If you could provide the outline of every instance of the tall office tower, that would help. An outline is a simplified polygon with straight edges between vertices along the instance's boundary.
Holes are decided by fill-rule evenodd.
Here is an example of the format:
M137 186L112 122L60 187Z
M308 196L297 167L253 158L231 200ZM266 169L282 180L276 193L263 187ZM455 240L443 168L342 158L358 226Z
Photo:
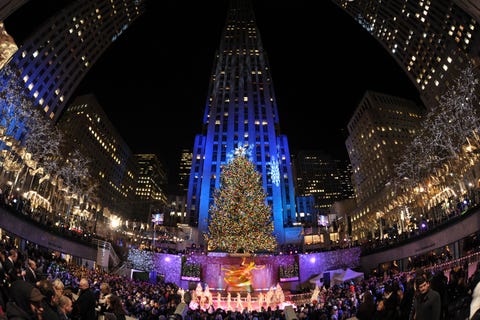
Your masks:
M177 193L186 197L188 190L188 185L190 176L190 172L192 165L192 151L188 149L182 149L179 164L178 174L178 178Z
M297 196L313 196L315 200L315 207L318 214L328 216L329 207L336 201L354 197L353 194L346 194L349 184L351 187L350 177L346 177L348 161L344 160L335 159L330 155L325 153L320 150L300 150L295 157L295 167L297 183Z
M480 35L478 15L478 6L467 0L406 1L402 0L393 0L385 2L366 0L332 0L350 15L375 38L379 41L406 73L418 90L421 98L428 110L436 106L441 96L453 82L460 70L464 69L467 62L472 62L477 66L480 62L479 56L480 44Z
M99 187L97 194L100 204L104 212L108 209L108 213L126 218L135 214L130 204L135 195L135 177L137 169L129 147L118 133L99 104L94 95L89 94L77 97L66 109L56 125L67 135L67 141L71 150L79 150L90 159L95 159L90 162L91 175L98 181Z
M144 11L144 0L133 1L113 0L85 0L81 1L75 1L49 19L31 36L24 42L9 62L9 66L20 71L23 84L36 105L43 110L48 118L57 121L63 109L68 102L76 88L89 70L104 52Z
M188 211L190 215L190 224L198 227L199 235L208 231L209 208L213 203L213 191L220 186L221 168L229 159L238 147L246 147L254 164L261 175L261 182L267 194L267 201L272 210L272 219L274 223L274 233L281 244L291 241L298 242L298 230L286 227L296 219L294 188L287 137L280 134L280 122L270 70L257 27L251 3L246 1L231 1L228 9L226 23L222 33L219 49L211 76L203 121L203 134L195 137L192 166L188 192Z
M142 221L149 221L150 214L157 212L162 214L167 204L167 195L166 191L167 183L167 176L163 165L155 154L134 154L138 168L137 183L135 193L139 204L136 207L138 213L137 216Z
M352 166L349 160L335 160L338 164L338 168L340 169L339 176L341 187L341 194L340 198L343 200L348 199L355 199L355 193L354 188L352 183L352 179L353 171Z
M353 235L363 227L368 228L376 228L368 221L374 213L369 210L373 207L381 207L380 201L385 199L384 194L387 190L386 185L393 176L395 162L408 144L416 135L420 126L425 110L414 102L409 100L375 92L367 91L356 109L347 126L349 135L346 141L346 145L353 171L352 181L354 188L358 207L352 218ZM356 235L360 238L367 234Z

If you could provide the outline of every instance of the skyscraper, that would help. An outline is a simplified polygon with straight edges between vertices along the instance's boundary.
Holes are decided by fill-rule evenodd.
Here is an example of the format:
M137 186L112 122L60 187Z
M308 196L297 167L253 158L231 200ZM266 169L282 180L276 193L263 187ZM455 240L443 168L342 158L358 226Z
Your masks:
M221 168L230 158L238 147L244 147L249 151L251 159L261 174L263 186L267 195L266 199L272 210L272 219L274 223L274 234L280 244L298 241L298 229L288 227L296 220L294 184L287 137L280 133L280 122L270 69L255 20L252 4L248 1L230 1L225 23L210 80L203 122L203 133L196 136L194 143L192 165L188 190L187 211L191 225L198 226L199 235L208 231L209 208L213 203L213 191L220 186Z
M92 201L97 200L101 210L108 209L109 213L127 218L133 217L136 213L132 205L135 194L136 176L138 170L130 149L108 118L103 109L93 94L86 94L78 97L68 106L57 124L66 136L67 150L79 150L90 159L96 159L89 164L89 170L98 183L98 189L96 193L96 199L89 199Z
M462 69L470 62L478 65L480 56L479 43L480 39L478 6L467 0L406 1L400 0L393 0L386 2L367 0L352 1L348 0L332 0L356 20L369 33L379 41L406 73L418 90L421 98L428 110L435 107L441 96L452 83Z
M313 195L315 199L315 207L318 214L327 215L330 207L334 202L345 199L354 197L353 187L348 174L348 165L347 161L335 159L330 155L320 150L300 150L294 160L296 172L297 186L297 196L306 196Z
M176 193L185 197L186 197L188 191L188 187L190 175L190 172L192 164L192 153L190 149L182 149L179 162L178 173L178 180Z
M346 145L353 170L352 183L354 187L357 203L357 208L352 215L352 230L355 240L366 238L376 226L377 213L372 208L382 207L389 194L389 182L393 176L395 160L399 158L406 147L418 133L425 110L413 101L373 91L367 91L357 107L348 124L349 135L346 141Z
M9 62L9 66L21 72L21 80L30 97L34 100L35 104L43 110L48 118L57 121L67 103L85 75L104 52L145 10L145 0L130 1L114 0L110 1L104 0L87 0L83 1L75 1L49 19L31 36L22 44Z
M149 220L151 214L163 211L167 204L167 196L166 192L167 176L163 165L156 154L135 154L134 156L139 169L137 177L137 181L135 193L139 203L136 206L137 214L136 218L143 222L146 216L147 220Z

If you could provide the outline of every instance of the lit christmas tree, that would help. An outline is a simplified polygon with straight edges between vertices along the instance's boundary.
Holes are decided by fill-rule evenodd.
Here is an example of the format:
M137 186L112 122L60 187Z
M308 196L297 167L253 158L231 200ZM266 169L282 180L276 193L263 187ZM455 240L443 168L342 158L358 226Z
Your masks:
M222 168L220 188L215 190L214 203L210 209L209 232L204 236L210 250L219 250L231 253L273 252L276 248L277 242L273 234L274 227L271 218L271 209L265 202L266 194L261 183L261 177L254 165L247 157L245 148L237 148L235 155L231 161Z

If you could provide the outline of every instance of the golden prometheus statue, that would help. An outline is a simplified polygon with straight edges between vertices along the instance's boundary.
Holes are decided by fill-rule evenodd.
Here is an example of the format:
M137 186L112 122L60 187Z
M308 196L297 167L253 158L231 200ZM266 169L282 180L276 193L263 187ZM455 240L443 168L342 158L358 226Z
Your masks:
M242 287L247 287L251 286L252 276L252 270L258 270L264 268L264 266L256 266L253 261L246 263L246 258L243 256L241 265L237 268L228 269L223 267L222 270L226 271L225 274L224 281L226 282L227 286L239 288Z

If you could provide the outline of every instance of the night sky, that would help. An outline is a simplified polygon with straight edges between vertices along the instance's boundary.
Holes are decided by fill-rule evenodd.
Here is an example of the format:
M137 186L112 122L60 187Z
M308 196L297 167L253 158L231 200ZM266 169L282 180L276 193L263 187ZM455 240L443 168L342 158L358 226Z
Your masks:
M221 30L225 22L226 0L198 1L152 0L149 4L146 15L138 20L109 48L84 79L77 93L94 93L120 134L134 153L156 153L167 166L170 180L174 180L180 149L193 147L195 134L200 133L210 74L213 66L215 51L219 45ZM338 157L346 157L345 144L347 122L367 89L418 100L418 94L405 75L383 48L349 16L329 1L255 0L254 4L261 37L269 59L280 115L281 132L287 135L291 153L304 149L322 149ZM19 43L26 34L25 17L35 11L35 21L51 10L62 0L32 0L23 9L5 22L7 30Z

